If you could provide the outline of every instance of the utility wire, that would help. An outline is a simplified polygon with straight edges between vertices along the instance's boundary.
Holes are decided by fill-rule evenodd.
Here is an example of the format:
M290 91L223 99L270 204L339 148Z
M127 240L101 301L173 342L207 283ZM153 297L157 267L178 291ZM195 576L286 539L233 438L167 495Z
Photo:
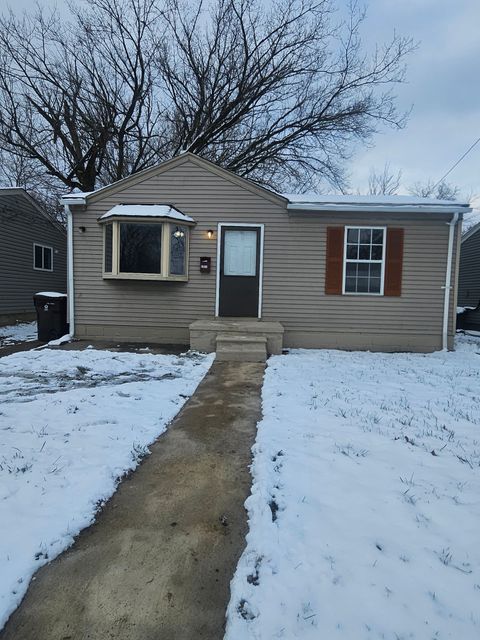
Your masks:
M457 161L445 174L434 186L432 189L433 190L440 184L445 180L445 179L458 165L473 149L480 141L480 137L475 140L475 141Z

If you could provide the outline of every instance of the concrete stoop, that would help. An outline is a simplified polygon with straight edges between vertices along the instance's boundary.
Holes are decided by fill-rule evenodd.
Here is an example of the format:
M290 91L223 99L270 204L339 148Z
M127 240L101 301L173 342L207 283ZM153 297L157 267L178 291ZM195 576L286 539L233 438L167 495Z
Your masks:
M221 333L216 336L216 359L220 362L265 362L267 357L267 338L263 336Z
M190 345L191 349L203 352L216 352L218 360L227 361L252 362L264 362L267 355L276 355L282 353L284 327L277 321L266 321L255 318L216 318L205 320L197 320L190 325Z

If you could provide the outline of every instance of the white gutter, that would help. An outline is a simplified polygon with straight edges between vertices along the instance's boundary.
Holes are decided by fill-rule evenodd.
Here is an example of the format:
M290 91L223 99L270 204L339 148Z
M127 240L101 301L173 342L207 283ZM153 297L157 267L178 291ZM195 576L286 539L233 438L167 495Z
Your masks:
M73 338L75 334L74 296L74 282L73 263L74 265L73 256L73 216L69 204L64 203L65 210L67 217L67 287L68 305L69 327L69 333Z
M451 220L448 224L449 230L447 260L446 274L444 290L444 303L443 318L442 341L442 351L448 351L448 329L450 305L450 293L452 288L451 284L452 274L452 266L453 250L455 229L459 218L459 213L455 212Z
M83 195L77 197L73 196L62 196L61 198L61 202L64 206L69 205L85 205L86 203L86 199L85 194L81 194Z

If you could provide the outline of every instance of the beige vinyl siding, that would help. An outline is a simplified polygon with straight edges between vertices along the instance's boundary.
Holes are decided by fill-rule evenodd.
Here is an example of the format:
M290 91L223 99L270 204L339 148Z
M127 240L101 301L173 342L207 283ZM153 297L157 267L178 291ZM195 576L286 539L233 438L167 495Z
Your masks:
M34 312L33 299L34 293L44 290L66 291L66 233L43 215L30 200L27 195L17 191L8 193L0 191L0 318L6 316L12 317ZM33 243L53 247L53 271L34 270L33 265Z
M476 307L480 302L480 229L462 242L461 246L459 276L459 286L458 305L465 306Z
M442 312L448 237L447 216L404 215L400 217L359 214L310 214L306 216L288 216L284 202L250 191L187 158L164 171L89 204L86 211L74 207L75 314L78 334L107 337L145 335L188 340L188 326L193 320L213 317L215 312L217 228L218 222L261 223L265 225L262 316L264 320L279 320L285 328L285 345L330 346L338 343L338 335L345 335L345 345L354 348L371 345L389 343L394 348L432 349L441 347ZM195 219L198 223L191 232L189 278L187 283L102 280L102 228L97 218L118 203L168 203ZM373 296L333 296L324 294L326 226L346 224L398 226L405 229L402 297L397 298ZM212 256L211 274L199 274L199 264L201 256ZM215 229L215 239L207 240L207 229ZM86 233L79 233L78 226L86 226ZM380 334L386 337L383 343Z

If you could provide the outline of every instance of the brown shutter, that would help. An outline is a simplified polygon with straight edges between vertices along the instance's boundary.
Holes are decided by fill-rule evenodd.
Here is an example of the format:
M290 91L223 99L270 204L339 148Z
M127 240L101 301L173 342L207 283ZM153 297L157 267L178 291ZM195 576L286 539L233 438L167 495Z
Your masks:
M404 234L404 229L398 228L387 228L386 251L386 258L384 292L384 296L401 296L402 280L403 256Z
M325 294L342 294L343 261L344 241L344 227L327 227L326 269L325 286Z

